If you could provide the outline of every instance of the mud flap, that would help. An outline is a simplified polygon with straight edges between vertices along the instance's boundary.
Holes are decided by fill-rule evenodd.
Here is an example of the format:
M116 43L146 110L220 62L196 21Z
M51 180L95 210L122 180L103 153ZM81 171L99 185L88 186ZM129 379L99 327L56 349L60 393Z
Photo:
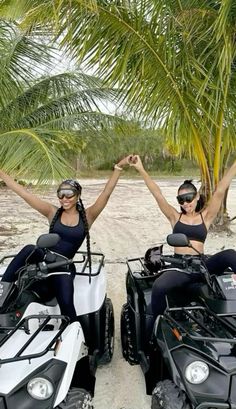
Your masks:
M94 396L95 384L96 378L92 373L90 365L90 358L87 354L86 356L82 358L77 362L72 380L71 385L71 387L75 387L84 389L91 393L92 396Z

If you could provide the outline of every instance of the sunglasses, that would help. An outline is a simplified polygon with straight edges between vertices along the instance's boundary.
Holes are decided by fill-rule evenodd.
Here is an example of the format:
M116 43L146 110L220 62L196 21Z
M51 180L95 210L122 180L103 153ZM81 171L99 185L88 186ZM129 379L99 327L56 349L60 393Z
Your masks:
M187 203L191 203L193 201L197 194L196 192L191 192L193 193L187 193L180 195L179 195L176 197L179 204L182 205L186 202Z
M59 199L63 199L64 197L68 199L73 198L78 192L76 190L72 189L59 189L57 192L57 196Z

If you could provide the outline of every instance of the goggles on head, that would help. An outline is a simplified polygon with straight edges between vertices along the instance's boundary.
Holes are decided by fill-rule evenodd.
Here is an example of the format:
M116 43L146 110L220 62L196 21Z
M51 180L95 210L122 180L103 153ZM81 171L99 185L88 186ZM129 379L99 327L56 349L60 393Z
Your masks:
M68 199L69 199L75 196L76 195L78 195L78 191L76 189L72 189L68 188L69 189L63 188L65 189L58 189L57 192L57 196L59 199L63 199L64 197Z
M71 188L76 190L79 194L81 194L82 188L80 184L76 180L70 179L66 179L68 180L65 180L60 184L59 189L64 185L68 185L72 187Z
M187 203L191 203L193 201L197 194L197 192L189 192L191 193L187 193L179 195L176 197L179 204L182 205L186 202Z

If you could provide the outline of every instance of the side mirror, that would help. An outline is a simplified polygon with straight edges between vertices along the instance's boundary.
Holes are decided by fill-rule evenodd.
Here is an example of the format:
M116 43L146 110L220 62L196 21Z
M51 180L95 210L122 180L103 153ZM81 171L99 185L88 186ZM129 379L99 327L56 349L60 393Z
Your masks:
M168 245L175 247L192 247L192 246L188 238L185 234L181 233L172 233L174 234L169 234L167 237L167 241Z
M56 233L47 233L49 234L44 234L40 235L36 243L37 247L42 248L50 248L54 246L59 242L60 238L60 236Z

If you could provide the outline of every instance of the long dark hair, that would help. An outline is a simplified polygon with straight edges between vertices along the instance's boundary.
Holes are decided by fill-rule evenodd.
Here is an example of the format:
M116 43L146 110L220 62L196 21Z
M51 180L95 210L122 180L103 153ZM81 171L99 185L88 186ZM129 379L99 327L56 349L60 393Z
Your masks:
M180 191L185 189L191 191L192 191L197 194L197 190L196 186L192 183L192 180L184 180L184 182L179 186L178 191L178 195ZM196 212L200 212L204 207L206 202L205 199L204 195L200 194L197 203L196 208ZM184 214L186 214L186 212L180 205L181 212Z

